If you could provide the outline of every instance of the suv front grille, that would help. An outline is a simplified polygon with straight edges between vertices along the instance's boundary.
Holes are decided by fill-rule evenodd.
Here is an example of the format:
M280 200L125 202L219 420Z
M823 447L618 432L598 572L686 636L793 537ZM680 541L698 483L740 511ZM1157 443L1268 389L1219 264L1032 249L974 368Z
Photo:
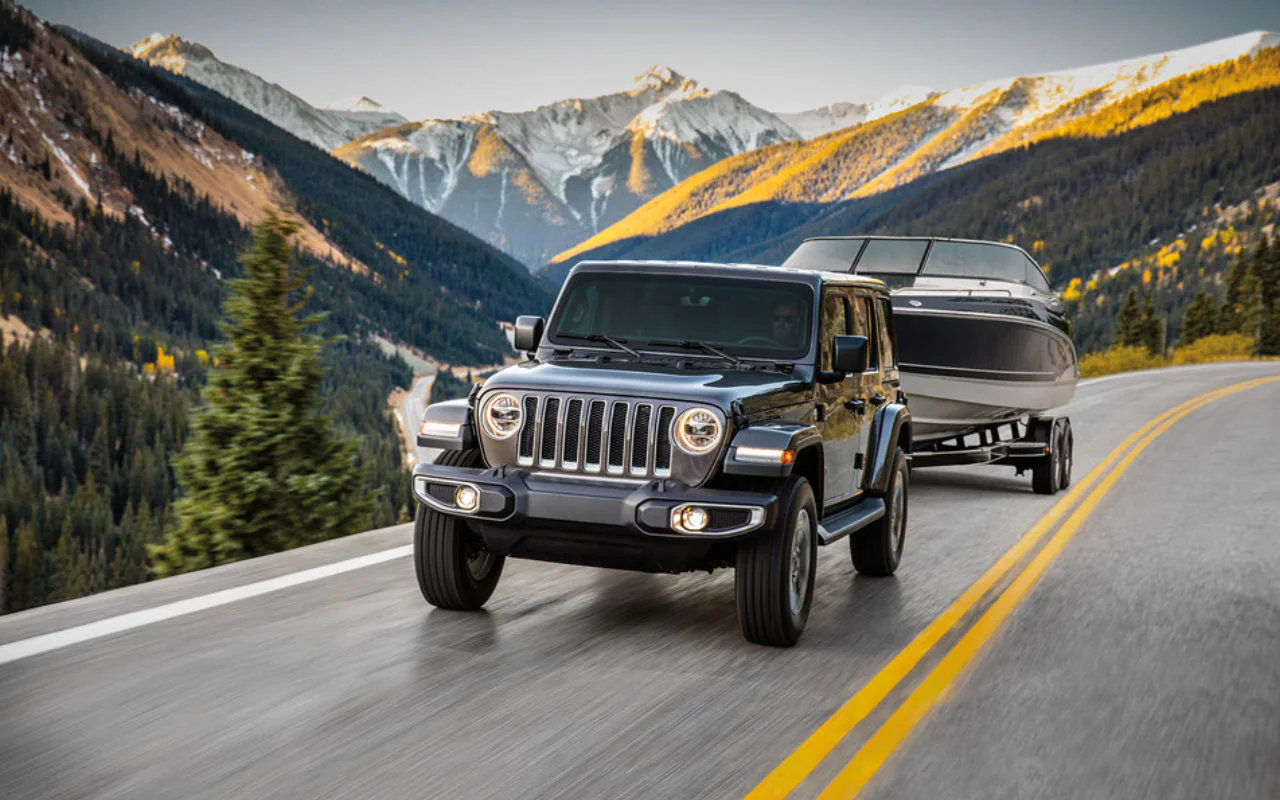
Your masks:
M587 398L529 394L522 397L523 423L518 436L517 464L577 473L600 473L642 478L665 478L671 474L671 440L669 428L677 411L676 405L650 401L614 401Z

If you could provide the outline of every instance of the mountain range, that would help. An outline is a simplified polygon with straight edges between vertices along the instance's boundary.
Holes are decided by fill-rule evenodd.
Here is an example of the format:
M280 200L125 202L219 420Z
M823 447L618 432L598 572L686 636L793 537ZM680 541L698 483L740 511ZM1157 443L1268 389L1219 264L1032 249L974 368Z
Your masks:
M786 122L729 91L711 90L663 65L649 68L626 90L598 97L566 99L523 112L487 111L456 119L431 119L412 122L367 98L320 108L241 67L219 60L207 46L157 32L130 47L133 57L190 79L221 94L369 174L423 208L440 215L534 266L619 220L652 197L726 157L803 135ZM809 135L870 114L872 105L847 106L789 115Z
M693 222L732 209L764 203L830 205L877 194L979 159L1053 137L1092 134L1080 123L1122 108L1129 99L1174 80L1263 51L1280 43L1280 34L1254 32L1175 51L1054 73L996 80L965 88L929 94L902 109L888 102L875 107L832 107L827 114L833 119L863 118L854 125L804 141L782 143L729 158L660 195L615 224L552 259L556 264L599 253L642 255L645 243ZM1159 108L1142 107L1130 120L1113 123L1121 128L1138 127L1166 116Z
M798 137L795 131L775 115L753 105L734 92L710 90L668 68L656 65L639 76L628 90L593 98L563 100L524 112L491 111L455 120L424 120L369 135L334 151L334 155L366 171L414 202L491 241L531 265L540 264L559 251L618 221L649 199L723 158Z

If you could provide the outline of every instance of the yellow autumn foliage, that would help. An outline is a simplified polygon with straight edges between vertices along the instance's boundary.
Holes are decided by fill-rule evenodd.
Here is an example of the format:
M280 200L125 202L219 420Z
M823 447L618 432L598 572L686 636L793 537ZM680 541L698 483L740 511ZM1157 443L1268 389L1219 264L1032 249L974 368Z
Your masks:
M1071 279L1067 287L1062 291L1061 295L1063 300L1072 302L1077 301L1081 298L1082 294L1081 287L1081 278L1076 277Z
M1117 373L1179 365L1227 361L1249 360L1253 352L1253 340L1244 334L1214 334L1175 349L1169 358L1149 354L1144 347L1113 347L1107 350L1083 355L1079 361L1082 378L1091 378Z

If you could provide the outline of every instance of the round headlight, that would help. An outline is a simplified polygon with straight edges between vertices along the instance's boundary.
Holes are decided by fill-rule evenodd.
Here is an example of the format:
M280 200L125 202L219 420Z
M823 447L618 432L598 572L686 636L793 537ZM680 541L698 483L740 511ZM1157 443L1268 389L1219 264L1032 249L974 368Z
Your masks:
M510 394L498 394L486 400L481 410L481 423L486 433L494 439L507 439L513 435L519 430L522 420L522 409L518 400Z
M703 455L715 448L721 438L722 427L717 417L707 409L693 408L684 412L676 419L674 432L676 441L680 448L691 455Z

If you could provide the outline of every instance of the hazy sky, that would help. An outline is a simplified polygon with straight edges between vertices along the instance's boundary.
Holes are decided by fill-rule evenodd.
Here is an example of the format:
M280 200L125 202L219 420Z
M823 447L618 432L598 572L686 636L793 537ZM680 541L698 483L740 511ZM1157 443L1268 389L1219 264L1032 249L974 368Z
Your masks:
M72 26L122 47L159 30L208 45L219 58L251 70L316 104L365 94L413 119L454 116L491 109L522 110L565 97L592 96L622 89L651 63L663 63L709 87L731 89L772 111L794 111L838 101L872 100L906 83L947 89L1005 76L1044 72L1177 48L1258 29L1280 31L1280 4L1277 0L1132 2L1121 0L869 0L797 2L642 0L616 4L599 0L431 2L378 0L18 0L44 18Z

